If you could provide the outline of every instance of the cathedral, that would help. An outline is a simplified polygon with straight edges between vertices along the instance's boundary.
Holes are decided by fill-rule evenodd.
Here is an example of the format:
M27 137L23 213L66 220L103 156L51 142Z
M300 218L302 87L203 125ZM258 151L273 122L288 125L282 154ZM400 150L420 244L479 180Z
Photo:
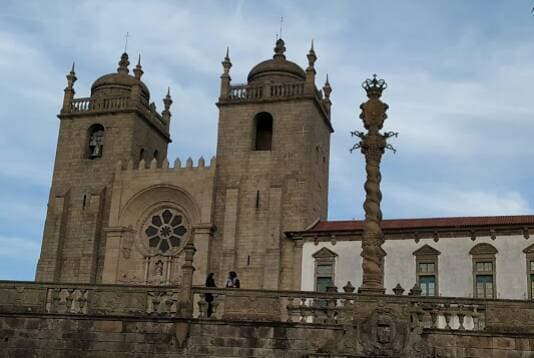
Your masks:
M352 132L362 140L354 146L365 155L365 216L362 220L328 221L330 139L336 122L331 119L331 88L328 78L322 87L316 85L316 55L312 42L305 69L287 59L284 40L277 39L272 57L251 68L245 84L233 84L230 74L232 65L228 51L221 64L218 129L216 157L168 161L167 151L171 138L170 128L172 100L169 90L163 100L163 111L158 111L142 78L144 73L140 59L132 70L127 52L121 55L117 70L94 80L89 97L75 97L76 69L69 72L59 117L60 126L43 240L35 282L0 281L0 357L308 357L312 358L385 357L426 358L463 357L534 357L534 242L534 215L396 219L381 220L380 160L392 132L382 132L388 106L380 99L387 83L374 77L361 84L369 99L361 105L364 132ZM225 288L228 273L237 272L241 288ZM206 284L211 273L216 282Z

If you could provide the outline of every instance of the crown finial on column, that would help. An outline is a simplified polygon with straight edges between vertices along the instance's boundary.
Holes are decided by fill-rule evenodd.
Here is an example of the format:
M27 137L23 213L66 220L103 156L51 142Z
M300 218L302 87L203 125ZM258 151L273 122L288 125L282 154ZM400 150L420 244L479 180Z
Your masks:
M128 55L125 51L121 56L121 58L119 62L119 67L117 68L117 72L123 74L128 74L129 72L129 71L128 67L130 63L128 59Z
M141 61L141 54L139 54L138 57L138 62L134 70L133 70L135 78L139 80L140 80L145 71L142 70Z

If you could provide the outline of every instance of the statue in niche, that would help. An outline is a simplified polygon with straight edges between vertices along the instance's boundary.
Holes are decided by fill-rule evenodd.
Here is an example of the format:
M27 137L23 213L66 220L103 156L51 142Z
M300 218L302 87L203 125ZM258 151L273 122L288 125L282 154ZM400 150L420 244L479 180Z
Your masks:
M102 129L95 129L97 130L93 131L90 137L89 143L90 159L99 158L102 156L103 144L104 134L104 130Z
M160 260L156 262L154 270L155 275L162 276L163 276L163 262Z

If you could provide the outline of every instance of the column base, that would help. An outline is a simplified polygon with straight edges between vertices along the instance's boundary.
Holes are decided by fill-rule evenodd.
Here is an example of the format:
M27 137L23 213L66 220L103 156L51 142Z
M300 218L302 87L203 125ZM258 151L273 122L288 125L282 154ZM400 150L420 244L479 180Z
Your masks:
M358 289L358 294L381 295L385 295L385 288L367 288L361 287L359 288Z

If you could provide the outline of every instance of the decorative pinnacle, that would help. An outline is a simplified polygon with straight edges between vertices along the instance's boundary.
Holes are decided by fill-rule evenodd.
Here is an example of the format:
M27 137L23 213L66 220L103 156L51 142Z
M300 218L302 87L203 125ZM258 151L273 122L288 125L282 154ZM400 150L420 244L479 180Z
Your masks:
M381 97L382 93L387 87L387 83L382 79L377 79L377 75L373 73L373 78L371 79L366 79L362 84L362 88L367 92L367 96L370 98L377 98Z
M227 47L226 52L226 54L223 61L221 62L222 66L223 64L224 74L228 74L230 69L232 66L232 64L229 57L229 47Z
M325 95L326 98L330 98L329 97L332 91L332 89L329 82L328 73L326 76L326 81L323 87L323 91Z
M165 110L165 111L169 111L170 107L171 106L173 102L170 93L170 87L168 87L168 90L166 95L164 99L163 99Z
M280 37L276 42L276 45L274 49L275 54L274 54L273 58L275 59L280 58L280 59L284 59L286 58L284 54L286 50L285 43Z
M75 75L75 62L73 62L72 67L70 73L66 76L68 83L68 87L66 88L72 89L75 81L77 80L77 77Z
M142 70L141 61L141 55L139 54L138 58L138 62L134 70L133 71L136 79L140 80L142 75L143 75L144 71Z
M130 63L128 59L128 55L125 51L121 56L121 58L119 62L119 67L117 68L117 72L119 73L128 74L129 72L129 71L128 67Z
M311 46L311 47L308 54L307 53L307 57L310 69L311 68L313 68L315 61L316 63L317 57L314 50L314 43L312 39Z

